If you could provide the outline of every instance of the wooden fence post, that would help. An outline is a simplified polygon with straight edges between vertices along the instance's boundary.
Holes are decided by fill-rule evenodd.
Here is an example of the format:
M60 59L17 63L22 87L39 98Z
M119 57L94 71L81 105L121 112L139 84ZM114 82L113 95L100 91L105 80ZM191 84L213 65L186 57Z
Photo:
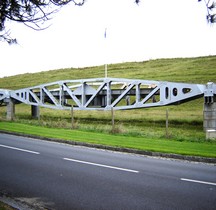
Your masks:
M74 112L73 105L71 105L71 129L74 129Z
M169 112L167 108L166 110L166 138L170 137L169 136L168 125L169 127Z
M112 122L112 132L114 132L115 128L115 124L114 115L114 111L112 106L111 110Z

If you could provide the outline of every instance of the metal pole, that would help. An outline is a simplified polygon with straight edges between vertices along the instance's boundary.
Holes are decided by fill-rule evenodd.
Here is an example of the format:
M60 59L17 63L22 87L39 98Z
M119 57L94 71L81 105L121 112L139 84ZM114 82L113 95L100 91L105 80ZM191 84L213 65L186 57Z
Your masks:
M106 42L107 34L107 28L105 28L104 39L105 37L105 53L104 53L106 58L105 59L105 78L107 78L107 48L106 50L107 46L107 40Z
M107 64L105 64L105 78L107 78Z

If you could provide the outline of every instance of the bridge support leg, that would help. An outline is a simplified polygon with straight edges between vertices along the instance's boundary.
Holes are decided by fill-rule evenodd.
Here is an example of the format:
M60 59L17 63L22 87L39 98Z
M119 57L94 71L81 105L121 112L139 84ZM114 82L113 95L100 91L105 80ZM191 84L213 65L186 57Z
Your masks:
M32 105L31 108L31 112L32 118L37 119L41 118L40 117L40 111L39 106L36 106Z
M215 102L208 104L204 104L203 121L203 123L204 131L211 130L216 130L216 102Z
M10 98L6 100L7 110L7 112L6 119L10 121L14 119L15 115L15 105L14 101Z

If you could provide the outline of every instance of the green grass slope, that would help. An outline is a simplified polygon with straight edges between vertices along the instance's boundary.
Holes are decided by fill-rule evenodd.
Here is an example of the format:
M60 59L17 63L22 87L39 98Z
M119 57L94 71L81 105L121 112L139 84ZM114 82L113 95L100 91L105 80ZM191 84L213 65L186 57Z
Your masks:
M0 130L8 131L12 131L23 134L30 134L36 136L49 138L60 139L70 141L85 142L90 144L103 145L121 148L126 148L156 152L185 155L198 156L216 158L216 144L213 142L203 142L173 141L165 139L152 139L139 137L135 137L120 135L115 135L100 133L86 131L63 129L58 129L48 128L22 124L18 123L4 122L0 122Z
M140 62L132 62L116 64L112 64L108 65L108 76L110 77L125 78L134 79L157 80L174 82L197 83L204 84L210 81L216 82L216 56L208 56L210 57L186 58L166 59L162 59L152 60ZM55 70L47 71L36 73L29 73L8 77L0 78L0 88L13 89L17 89L55 81L59 80L76 79L93 78L104 77L104 66L95 66L97 67L79 68L71 68Z

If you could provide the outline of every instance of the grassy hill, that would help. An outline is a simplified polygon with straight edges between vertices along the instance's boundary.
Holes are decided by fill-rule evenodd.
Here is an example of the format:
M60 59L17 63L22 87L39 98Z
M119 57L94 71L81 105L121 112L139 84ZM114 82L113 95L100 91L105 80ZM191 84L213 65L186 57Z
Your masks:
M204 84L210 81L216 82L216 56L208 56L210 57L187 58L166 59L162 59L152 60L141 62L132 62L116 64L112 64L108 65L108 77L126 78L133 79L157 80L174 82L197 83ZM0 88L17 89L36 85L55 81L59 80L74 79L89 78L93 78L104 77L104 66L95 66L97 67L77 68L70 68L39 72L40 73L30 73L13 76L8 77L0 78Z
M170 138L178 140L198 141L206 139L203 130L203 98L177 106L173 106L156 108L125 111L119 111L115 112L116 130L121 135L139 136L151 138L163 138L165 134L166 109L169 108L169 134ZM216 56L207 56L209 57L187 58L165 59L152 60L141 62L132 62L108 65L108 77L136 79L155 80L201 84L205 84L210 81L216 82ZM72 68L53 70L36 73L29 73L8 77L0 78L0 88L13 89L17 89L61 80L104 77L104 66L95 66L97 67L79 68ZM40 122L30 119L30 107L26 105L16 105L16 121L18 122L38 125L39 124L47 127L70 128L70 112L64 111L52 110L41 108L41 118ZM75 111L76 127L80 130L86 130L94 132L103 132L108 133L111 129L111 117L109 112L88 111ZM0 120L5 120L5 108L0 106Z

